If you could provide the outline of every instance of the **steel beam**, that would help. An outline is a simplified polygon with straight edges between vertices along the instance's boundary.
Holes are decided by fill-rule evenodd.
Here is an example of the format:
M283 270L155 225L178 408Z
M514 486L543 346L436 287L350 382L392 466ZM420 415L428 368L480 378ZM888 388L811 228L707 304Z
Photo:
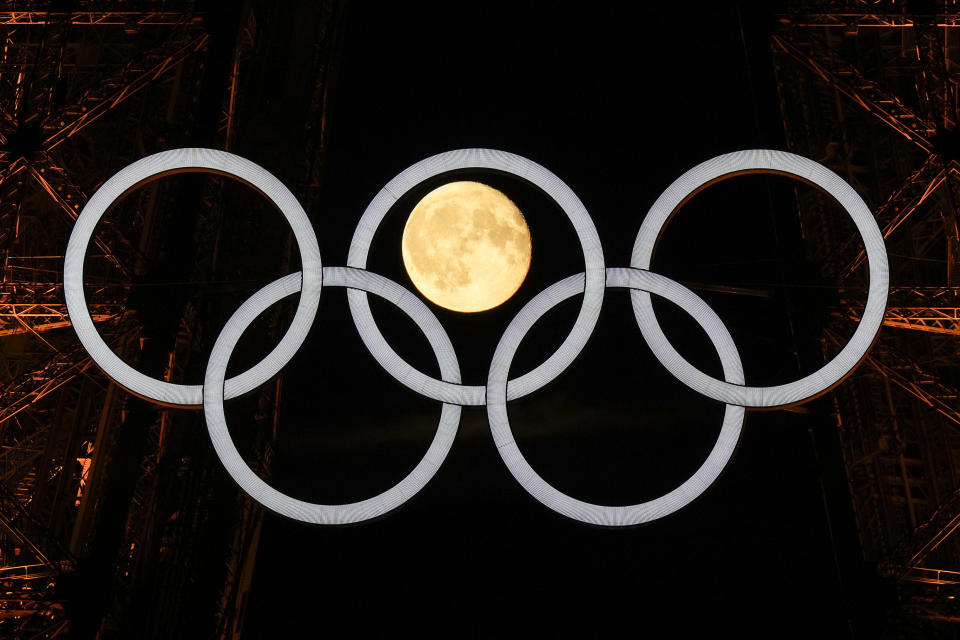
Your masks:
M927 153L934 153L932 139L936 133L936 125L915 112L894 95L886 91L875 82L865 77L860 71L826 48L809 42L799 43L784 37L774 36L771 40L774 51L786 54L866 111L900 134Z

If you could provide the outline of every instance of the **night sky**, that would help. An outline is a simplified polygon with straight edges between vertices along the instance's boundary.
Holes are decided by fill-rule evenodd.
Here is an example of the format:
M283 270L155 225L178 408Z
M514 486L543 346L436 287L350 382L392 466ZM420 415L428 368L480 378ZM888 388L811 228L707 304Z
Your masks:
M619 530L586 526L548 510L516 484L493 445L483 407L465 408L456 443L434 479L407 505L377 521L337 528L310 526L267 513L244 630L248 637L291 637L303 633L392 637L407 633L452 637L506 637L525 630L541 635L711 633L845 637L851 620L870 616L872 594L856 551L827 396L794 411L749 411L738 450L720 480L688 508L651 524ZM639 223L658 194L686 170L716 155L746 148L786 149L767 38L777 24L772 10L709 2L697 10L686 3L623 11L587 5L563 13L556 5L445 3L432 6L356 2L347 11L341 65L332 89L327 164L321 201L310 213L325 265L344 265L354 226L378 189L410 164L441 151L469 147L503 149L538 162L564 179L591 212L603 243L606 266L627 266ZM551 385L508 406L516 440L532 466L551 484L577 498L602 504L631 504L655 498L680 484L701 464L718 434L723 406L684 388L653 358L634 322L627 292L608 289L599 323L582 356ZM830 293L815 286L815 267L804 262L791 180L751 175L715 185L686 204L665 232L655 255L654 270L690 285L720 313L739 347L748 384L783 384L815 369L820 356L817 327L829 311ZM344 291L328 289L308 342L286 370L278 445L271 482L280 490L314 502L339 503L368 498L400 481L426 452L440 414L439 403L417 396L379 369L352 325ZM501 333L523 304L550 284L583 270L583 256L571 225L549 198L524 181L503 175L463 172L423 186L397 203L372 246L369 268L412 289L399 253L405 213L429 188L449 179L477 179L503 190L525 213L533 238L531 274L514 297L498 309L470 316L431 307L453 340L465 382L482 384ZM581 302L578 296L550 312L524 340L511 371L518 376L538 364L566 337ZM418 329L390 304L373 300L374 315L393 347L419 369L436 376L438 367ZM691 319L662 301L655 306L669 336L690 361L719 376L719 361ZM717 287L741 287L753 295L719 292ZM238 430L244 418L227 412Z

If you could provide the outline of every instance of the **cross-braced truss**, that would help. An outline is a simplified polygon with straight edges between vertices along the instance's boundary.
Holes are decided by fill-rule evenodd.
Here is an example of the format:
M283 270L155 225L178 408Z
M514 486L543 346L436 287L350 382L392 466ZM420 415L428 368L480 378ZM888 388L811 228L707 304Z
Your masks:
M960 333L960 163L958 92L960 85L960 6L953 2L926 3L927 13L915 13L895 2L791 2L781 29L771 40L786 134L792 149L830 166L857 188L871 206L887 243L891 268L890 297L882 334L862 368L833 394L852 500L864 555L898 581L903 608L933 620L960 620L954 598L960 591L960 538L951 535L960 526L960 365L955 339ZM863 309L866 274L862 241L840 222L834 205L814 194L800 194L800 215L810 253L820 262L822 275L838 287L841 302L823 341L825 354L835 352Z
M59 278L64 235L99 179L90 170L110 172L110 163L90 153L105 132L100 123L116 126L118 118L131 118L138 112L137 98L151 87L168 89L186 59L203 54L209 35L186 4L176 11L50 12L46 3L20 3L18 12L0 11L0 321L0 363L5 371L0 390L0 570L5 595L0 604L0 634L16 637L55 637L69 630L69 618L57 589L61 577L74 571L96 518L96 482L92 469L108 465L113 430L119 425L122 399L95 371L71 334ZM109 344L128 357L136 357L135 318L125 312L128 285L150 248L145 239L149 225L135 216L133 228L119 232L110 221L103 225L89 256L91 275L91 315ZM119 152L117 144L97 151ZM133 157L134 148L116 158ZM156 127L142 122L142 130Z
M284 8L260 1L198 11L192 0L165 2L74 2L66 10L57 3L28 0L0 10L0 371L0 599L0 636L50 639L64 634L175 637L197 622L183 612L205 608L206 628L219 638L239 637L262 516L261 510L225 484L229 517L212 518L215 479L201 445L186 445L203 433L192 413L129 409L126 393L101 376L72 335L62 293L62 256L73 220L102 181L133 160L171 146L212 146L231 149L241 129L245 81L270 74L248 74L263 23L275 30L290 22ZM208 180L177 195L152 183L140 188L102 221L87 253L85 280L89 312L108 345L130 363L160 355L168 379L179 379L193 361L199 339L213 329L196 300L184 300L166 310L173 323L167 346L157 346L128 302L169 251L171 214L193 231L179 240L186 246L219 246L224 207L243 206L235 201L225 205L222 181ZM316 190L322 165L327 84L339 11L336 2L322 2L306 13L320 29L310 56L300 64L314 82L303 109L311 118L303 143L306 163L300 194L308 205ZM256 423L266 425L250 445L250 459L265 475L268 471L280 381L256 396ZM212 584L198 586L191 572L202 537L222 535L220 570L208 572ZM199 252L198 264L180 277L201 279L218 268L216 252ZM141 433L145 442L132 445L127 433ZM277 315L267 333L274 336L281 328ZM207 600L190 602L196 592Z

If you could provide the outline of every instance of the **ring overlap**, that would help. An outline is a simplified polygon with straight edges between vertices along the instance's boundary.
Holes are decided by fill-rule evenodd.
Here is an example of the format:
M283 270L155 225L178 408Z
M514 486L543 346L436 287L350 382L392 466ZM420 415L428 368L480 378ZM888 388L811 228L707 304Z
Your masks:
M459 424L461 409L459 405L444 402L436 434L428 450L418 465L399 483L381 494L359 502L343 505L323 505L305 502L286 495L269 486L246 464L230 437L224 413L224 378L230 355L243 332L256 317L282 298L300 292L301 278L298 272L274 281L254 294L231 316L218 338L209 358L204 381L204 407L207 426L215 450L231 477L254 499L279 514L312 524L347 524L377 517L397 507L417 493L435 473L451 448ZM455 382L460 380L459 366L451 343L436 318L421 300L394 282L371 272L345 267L326 267L323 274L325 286L346 287L373 293L398 306L423 330L438 360L442 378Z
M816 162L784 151L754 150L722 155L695 166L671 184L655 202L640 226L629 268L606 268L597 231L583 203L561 179L540 165L515 154L487 149L464 149L438 154L415 164L396 176L375 196L357 224L345 267L322 267L317 239L302 207L283 184L263 168L230 153L206 149L179 149L151 155L126 167L105 182L84 207L72 231L65 258L64 287L69 314L83 346L105 373L131 392L161 404L202 405L213 447L230 476L252 497L279 514L309 523L342 524L376 518L404 503L424 487L442 463L453 444L463 406L486 406L493 441L509 471L526 491L557 513L591 524L622 526L652 521L679 510L704 492L717 478L733 454L740 437L746 407L779 407L802 402L838 384L866 354L882 323L888 288L888 264L883 238L866 204L842 178ZM865 243L871 283L865 313L850 342L823 368L797 381L775 387L746 387L738 351L723 322L701 298L676 281L648 270L662 228L681 204L704 186L732 176L755 171L785 174L805 180L829 192L851 216ZM302 270L276 280L252 295L229 319L217 339L209 358L203 386L173 384L143 375L119 359L99 337L87 311L82 282L84 254L97 222L115 201L136 185L174 171L217 171L251 185L273 202L291 225L301 254ZM525 460L512 436L506 403L541 388L562 373L583 349L596 325L606 287L630 288L634 313L642 335L665 368L692 390L726 404L718 441L694 475L664 496L633 506L601 506L577 500L548 485ZM363 342L376 361L400 383L420 394L443 403L437 431L424 457L399 484L369 499L345 505L323 505L304 502L273 489L248 467L230 439L222 402L251 390L277 373L298 350L315 318L322 286L347 287L351 314ZM425 181L450 172L476 169L497 171L517 176L545 192L563 211L577 234L584 257L584 271L560 280L532 298L510 322L495 351L485 385L463 385L454 348L440 322L421 299L397 283L365 269L370 247L383 219L399 198ZM649 294L665 297L690 314L707 334L719 354L725 380L717 380L694 368L672 347L655 318ZM299 292L300 299L292 324L276 347L260 363L225 381L226 366L237 340L253 320L277 301ZM440 365L440 380L422 373L402 359L387 342L373 319L366 293L376 294L402 309L424 333ZM515 350L531 327L555 305L578 294L583 296L576 322L560 347L535 369L510 381L509 372Z

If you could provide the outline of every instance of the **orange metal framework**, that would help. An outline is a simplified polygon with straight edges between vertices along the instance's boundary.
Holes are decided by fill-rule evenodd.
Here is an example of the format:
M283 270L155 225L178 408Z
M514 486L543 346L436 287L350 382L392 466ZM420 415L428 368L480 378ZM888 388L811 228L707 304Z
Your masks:
M852 501L864 556L897 582L902 607L909 612L936 621L960 621L960 580L960 539L954 533L960 523L960 362L955 340L960 333L960 235L957 212L960 207L960 162L958 92L960 85L960 4L951 0L932 3L928 14L914 14L899 1L863 2L791 2L771 43L787 139L791 149L827 164L851 182L872 206L891 252L891 290L884 331L866 362L850 382L834 392L834 405ZM831 204L815 195L801 195L799 211L809 253L819 262L823 279L837 286L840 306L824 336L824 353L834 352L862 308L864 279L862 243L830 215Z
M270 75L250 72L263 27L282 30L295 6L253 1L225 5L218 14L198 12L192 0L157 3L78 1L68 12L29 0L10 12L0 7L0 372L0 624L0 637L55 638L71 634L119 637L177 637L200 624L217 638L239 638L263 512L231 485L219 496L217 521L210 517L216 481L197 441L203 430L196 414L132 406L127 395L97 372L71 332L61 291L62 254L71 223L102 179L145 154L171 146L210 145L229 150L241 138L240 113L261 108L243 100L253 79ZM208 180L184 197L150 184L130 196L122 231L108 221L100 227L85 264L89 308L105 341L128 362L146 358L143 323L128 309L132 286L167 250L160 230L171 215L187 215L197 245L218 247L224 210L244 206L227 198L221 181ZM307 116L298 198L309 208L316 198L323 164L328 82L342 8L338 2L304 2L297 5L319 34L301 65L311 81L303 111ZM206 329L204 301L186 300L173 314L175 338L150 352L162 358L165 377L181 379ZM260 436L252 437L247 454L260 473L268 473L282 379L253 396ZM187 601L200 535L218 537L222 557L215 554L203 606ZM207 251L183 278L206 278L218 268L217 251ZM71 596L87 602L91 590L100 590L100 604L71 609ZM207 620L192 619L183 609L199 606ZM280 316L274 317L266 333L278 333Z
M93 160L80 161L70 142L104 135L93 130L100 120L128 106L140 91L168 81L188 57L202 55L208 39L200 18L187 11L49 13L44 3L23 3L21 12L0 12L0 275L0 358L6 375L0 377L0 576L4 596L0 601L0 634L19 637L51 638L69 633L69 618L55 591L61 578L74 570L96 520L96 498L104 471L91 463L95 457L105 467L111 432L120 421L121 395L90 373L92 365L72 339L57 276L62 249L53 232L61 220L74 220L89 196L76 170ZM101 286L93 309L102 332L118 348L128 353L133 320L124 313L126 290ZM121 274L128 279L141 247L132 247L128 236L106 226L92 258L102 276ZM113 47L114 57L97 53L97 47Z
M128 427L125 394L98 374L72 334L61 293L60 272L66 230L101 180L178 132L188 131L197 106L192 98L201 82L216 82L225 94L205 139L229 149L236 135L241 77L258 32L251 3L236 4L239 26L226 48L230 60L224 77L204 77L212 40L207 15L195 11L192 0L166 3L127 3L77 2L70 12L51 10L48 2L20 2L16 11L0 10L0 372L0 608L0 636L50 638L71 634L72 621L60 586L89 555L97 530L119 431ZM177 431L169 413L160 410L145 428L149 444L135 471L133 495L118 538L127 550L108 564L104 578L113 582L116 600L101 613L100 630L122 634L150 621L123 620L123 607L135 589L153 546L163 543L161 561L174 564L153 570L158 595L151 616L168 616L176 624L182 565L189 565L190 542L206 508L198 492L204 465L181 457L171 483L196 513L192 518L169 519L153 494L166 472L169 440ZM126 309L129 284L156 251L154 209L163 208L147 194L122 232L104 223L88 256L90 309L101 334L116 351L134 360L140 349L138 320ZM237 501L234 524L224 545L223 581L210 607L210 626L220 638L238 637L262 513L247 501ZM195 308L187 306L165 370L174 376L185 366L199 330ZM215 184L202 193L200 232L215 225L220 197ZM258 397L258 421L274 422L280 381ZM250 455L269 461L269 432ZM310 136L315 160L322 150L322 135ZM326 98L321 97L310 113L320 122ZM321 74L316 77L319 92L327 90ZM118 124L133 133L117 137ZM316 171L312 169L305 182L313 184Z

